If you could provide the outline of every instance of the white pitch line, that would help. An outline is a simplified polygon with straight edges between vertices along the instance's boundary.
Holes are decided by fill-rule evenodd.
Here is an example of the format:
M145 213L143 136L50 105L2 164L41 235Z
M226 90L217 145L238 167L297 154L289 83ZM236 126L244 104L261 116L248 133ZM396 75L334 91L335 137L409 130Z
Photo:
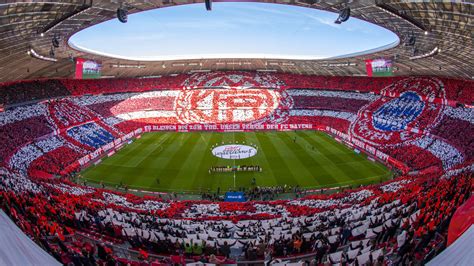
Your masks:
M155 151L159 148L161 148L162 149L158 151L160 152L163 150L162 143L163 143L168 139L170 135L167 135L167 136L163 138L160 142L154 144L158 146L158 147L154 149L151 149L151 151L147 153L147 155L146 156L142 156L144 157L136 163L133 167L137 167L138 165L146 159L148 158L148 155L149 155Z

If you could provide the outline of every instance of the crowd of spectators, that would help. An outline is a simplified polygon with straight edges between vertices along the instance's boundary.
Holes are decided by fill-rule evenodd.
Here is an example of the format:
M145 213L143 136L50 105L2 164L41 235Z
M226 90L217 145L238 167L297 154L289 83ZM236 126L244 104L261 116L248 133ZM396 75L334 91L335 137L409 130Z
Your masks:
M464 116L460 119L455 118L451 117L444 117L436 127L432 129L432 134L446 140L449 140L451 144L464 152L465 157L470 158L474 158L474 144L473 137L465 133L470 132L474 132L474 114L471 112L462 112ZM459 108L451 110L460 111Z
M19 81L1 84L0 85L0 105L11 105L40 100L65 96L70 94L68 90L59 80L34 80L32 81Z
M124 92L137 92L175 88L181 88L184 81L189 75L182 74L180 75L175 75L165 76L158 78L148 78L138 79L134 78L118 79L83 80L61 80L61 83L69 90L72 95L99 94L106 94Z
M265 201L274 200L283 194L286 193L296 197L300 196L304 194L304 190L297 186L292 188L292 187L286 185L282 186L256 186L253 180L250 188L240 187L235 190L244 192L244 199L252 201ZM220 189L216 192L212 192L209 190L205 192L201 193L201 200L218 201L224 201L225 197L219 194ZM231 192L236 191L232 190Z
M334 91L318 90L305 89L307 90L292 89L287 92L293 99L294 104L293 109L313 109L332 110L344 112L357 113L361 108L372 100L378 99L376 95L365 93L343 92Z
M156 91L137 93L124 93L109 95L98 95L77 97L72 99L75 103L81 106L85 106L104 117L117 116L117 115L145 110L165 110L174 111L174 102L179 93L179 90L159 90L161 91Z
M307 88L312 89L337 90L363 92L369 92L378 94L385 88L401 80L405 79L405 77L374 78L366 77L358 77L316 76L281 73L276 73L275 75L285 83L287 88ZM442 82L444 91L448 100L461 102L460 103L472 105L474 101L474 90L472 89L474 85L474 81L470 80L464 80L444 78L437 77L436 79ZM442 97L442 95L438 95L435 97Z
M343 77L302 75L285 73L268 73L233 71L226 72L216 72L172 75L155 78L146 78L138 79L134 78L118 79L78 80L69 79L59 80L49 80L19 81L0 84L0 104L7 105L22 103L26 102L72 95L99 94L105 94L127 92L136 92L187 87L234 86L277 88L301 88L368 92L379 93L384 88L404 78L402 77L375 78L365 77ZM456 101L466 104L472 104L474 100L474 81L443 78L436 78L443 83L446 96L449 100Z
M50 152L44 153L44 155L31 162L31 163L28 169L29 176L34 177L38 176L63 175L67 175L66 169L71 166L71 170L76 170L79 166L76 161L86 155L86 153L72 148L68 145L64 145Z
M49 112L49 116L53 119L55 125L59 128L69 128L89 121L93 121L98 119L96 115L89 110L82 108L71 102L68 100L62 99L60 100L49 100L47 104Z
M221 87L225 86L232 87L252 87L275 88L281 88L286 85L277 75L266 73L253 72L233 71L229 71L225 72L219 72L199 73L195 73L186 78L182 84L183 87Z
M111 142L115 139L113 135L105 129L97 124L93 122L74 127L68 130L67 133L69 136L80 142L96 149L97 149Z
M465 158L461 152L443 140L442 140L435 136L432 137L426 136L425 137L413 143L417 146L424 150L429 152L437 157L442 163L444 169L449 169L464 162Z
M474 89L473 91L474 84L473 80L452 79L446 78L439 78L443 83L446 91L446 95L447 99L459 102L465 104L473 105L474 101Z
M473 173L457 172L447 179L438 177L443 171L472 164L474 149L473 136L469 135L474 124L474 113L469 108L445 106L417 99L390 99L393 108L378 109L372 113L379 128L410 135L419 129L420 137L408 143L386 143L378 148L418 172L416 177L403 177L386 183L328 195L302 195L300 188L270 187L255 187L245 193L250 202L240 203L220 202L219 195L204 193L202 201L183 201L137 196L77 185L62 179L43 179L51 175L61 175L80 158L123 135L146 125L175 124L180 122L174 109L175 99L183 87L237 86L279 88L311 88L285 90L293 104L277 110L287 123L313 124L320 128L330 127L349 135L351 125L357 118L369 114L358 112L365 106L388 95L378 95L385 87L404 80L398 77L381 79L302 76L302 75L234 72L218 72L172 76L153 79L75 80L22 82L0 85L0 103L12 104L62 96L70 94L80 96L48 100L11 108L0 114L0 168L0 205L22 230L62 263L132 263L130 259L117 256L116 248L134 251L140 260L160 263L181 262L185 259L204 262L231 262L237 260L271 259L311 253L311 263L382 264L389 260L405 264L428 261L437 250L431 247L439 245L454 211L469 196ZM448 100L472 103L472 83L443 79ZM299 195L294 200L275 200L277 195L289 192ZM416 123L408 130L405 123L410 116L416 117ZM158 261L149 254L162 254L168 258ZM105 245L101 239L110 239L116 247ZM269 122L281 123L272 112ZM84 241L83 233L97 239Z
M123 93L104 95L87 95L62 99L55 99L13 108L0 114L0 137L5 145L0 146L0 155L3 163L23 172L29 172L30 165L34 160L36 169L42 171L49 164L44 162L54 162L64 154L65 162L69 163L102 146L125 134L148 125L174 124L183 123L183 119L201 114L210 114L201 106L197 109L175 111L175 101L181 90L158 90L158 91ZM385 128L395 134L413 135L418 134L417 140L406 145L399 145L394 149L391 140L387 139L387 147L380 147L381 150L416 170L429 169L433 167L447 169L468 161L472 161L474 146L472 136L464 133L474 126L474 115L471 109L460 107L441 106L437 103L420 102L418 98L412 101L404 99L389 100L391 108L378 109L372 113L374 125L381 130ZM347 91L338 91L306 89L289 89L284 92L291 98L290 105L277 110L267 117L266 123L296 123L313 124L314 128L333 128L344 133L348 133L352 123L360 116L367 116L370 111L359 112L360 108L387 96ZM37 139L49 139L58 134L69 147L46 152L34 146ZM246 119L249 110L236 110L232 115L238 121ZM408 116L416 117L416 123L411 123L408 129L406 122L412 120ZM413 105L412 108L399 108L402 104ZM48 172L55 172L60 168L50 167L56 170ZM47 154L48 159L40 159Z
M287 201L257 201L242 203L230 203L165 201L150 197L142 198L132 195L79 186L64 180L43 180L33 181L1 169L0 190L1 206L23 231L60 261L66 263L78 260L110 262L126 259L118 257L115 252L118 248L138 251L138 259L163 263L178 258L199 261L225 261L285 258L291 256L311 253L307 260L316 263L356 263L360 265L377 262L422 263L433 257L432 246L440 243L439 238L445 237L448 224L454 212L470 195L473 174L459 174L447 179L440 179L436 176L419 176L415 179L403 177L393 181L331 195L315 195ZM170 255L168 259L156 261L150 254ZM84 234L96 239L92 244L79 236ZM108 239L114 246L103 245L100 239Z
M2 163L5 163L10 156L16 151L24 145L36 139L48 134L52 134L52 130L45 116L38 116L36 117L28 118L21 121L5 124L0 126L0 140L2 144L0 147L0 158Z
M256 186L248 190L245 190L245 195L246 199L251 200L263 200L263 201L276 199L280 194L285 193L295 193L295 194L299 193L301 189L297 187L292 188L285 185L284 186L264 187L260 186Z
M417 146L413 145L408 147L402 147L388 148L384 150L384 151L389 153L392 157L400 161L405 163L410 169L424 170L429 168L434 167L439 170L442 169L442 162L435 156L429 152Z
M289 88L311 88L331 90L358 91L356 92L370 92L379 93L384 88L401 79L400 77L393 77L380 79L365 77L348 77L326 76L316 76L281 73L276 74Z

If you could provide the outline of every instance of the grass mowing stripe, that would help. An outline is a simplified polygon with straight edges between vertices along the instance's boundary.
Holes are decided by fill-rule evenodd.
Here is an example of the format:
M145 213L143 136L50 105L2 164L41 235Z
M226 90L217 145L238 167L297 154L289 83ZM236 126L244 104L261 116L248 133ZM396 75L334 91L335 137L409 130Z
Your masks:
M321 180L319 182L325 186L332 184L336 182L344 182L350 179L345 172L335 165L333 161L329 158L327 153L325 153L325 150L321 148L325 144L317 142L319 143L316 145L313 139L310 135L298 135L297 133L293 133L299 136L298 141L302 141L306 143L312 150L312 147L319 151L316 156L317 159L315 163L318 164L318 172L322 171L328 174L319 176L317 177Z
M335 152L327 148L327 143L322 141L320 135L316 132L306 131L303 133L300 132L293 133L295 134L304 141L310 146L315 148L315 150L319 152L318 154L320 157L325 163L323 166L329 166L334 167L336 164L331 155ZM340 161L339 159L338 162Z
M165 141L160 143L163 149L156 150L150 154L147 158L140 163L139 168L158 168L154 166L160 167L163 163L168 161L172 154L174 154L175 150L178 149L179 145L177 145L178 140L180 140L180 134L169 133L159 133L162 134L170 134L170 137L165 140ZM155 142L159 141L156 137Z
M144 188L156 182L156 180L159 176L159 173L155 167L149 167L154 165L162 159L164 151L165 151L166 143L173 145L174 141L177 136L169 132L165 133L159 133L155 135L157 136L150 135L150 137L146 139L147 145L154 147L153 151L149 152L145 150L140 150L140 157L142 158L139 163L134 172L131 185L134 187ZM146 156L144 157L143 153L146 153Z
M189 149L196 144L199 139L190 134L180 133L180 134L184 140L183 144L179 146L178 150L175 150L174 154L170 158L167 164L163 166L164 172L164 176L167 181L166 183L161 183L161 187L169 189L172 184L178 176L179 171L181 167L185 167L187 166L180 164L188 158L190 154Z
M262 145L262 149L263 149L266 156L270 163L270 166L272 170L277 172L279 177L278 182L279 185L283 185L287 184L293 186L298 184L292 172L287 165L285 158L281 156L278 150L274 145L271 138L273 133L275 132L271 132L266 134L262 134L262 132L258 132L256 136L259 141Z
M278 141L284 143L279 147L285 147L285 156L289 162L293 165L293 171L295 175L299 185L304 186L316 186L319 184L314 177L315 177L316 173L314 166L310 161L312 157L306 150L305 148L301 146L291 137L289 132L285 132L278 137Z
M363 168L365 176L371 176L378 177L382 175L386 177L390 176L390 171L386 167L382 166L377 162L373 162L368 160L366 155L358 154L353 153L353 151L347 147L340 144L334 140L330 135L324 134L324 139L326 139L328 144L330 144L333 148L341 150L344 149L351 153L352 159L347 161L350 163L344 162L345 166L348 168L356 169L356 167L351 167L357 163L355 162L360 162L356 166ZM353 178L353 180L357 180L357 178Z
M341 153L334 153L332 149L327 146L333 146L331 142L332 139L328 139L320 138L318 139L324 141L319 143L314 140L314 137L312 137L305 131L298 131L303 133L306 136L310 136L310 142L314 144L317 148L321 150L323 155L324 156L329 159L335 170L343 173L347 179L353 180L354 175L362 175L367 176L363 169L346 164L337 166L336 164L345 162L349 161L338 156L343 154ZM357 154L353 154L350 158L356 158ZM318 134L324 134L326 133L315 132ZM339 149L341 152L343 151Z
M115 156L111 157L111 160L104 160L104 164L114 165L121 166L128 166L128 162L130 157L129 153L130 154L134 155L131 157L136 157L138 154L137 150L138 151L143 147L141 142L140 140L136 140L134 144L136 144L137 145L132 145L128 144L121 150L122 152L115 154ZM129 166L133 167L133 164Z
M118 184L121 181L131 187L150 190L173 191L191 191L196 192L203 188L209 188L214 192L218 186L222 192L233 186L233 173L219 173L210 175L208 171L209 167L219 165L259 165L263 168L263 172L237 172L236 177L236 187L251 187L251 178L256 177L258 186L289 185L293 186L298 184L303 187L315 187L316 179L320 184L316 187L366 183L379 181L380 177L390 174L383 166L369 161L364 157L338 143L324 133L311 131L307 132L299 131L297 132L253 132L221 133L217 132L201 133L196 132L186 133L169 132L165 133L147 133L109 158L104 158L102 163L84 170L83 174L86 179ZM259 152L254 157L238 160L227 160L215 157L211 153L211 147L216 144L243 144L256 144ZM296 144L292 140L292 136L297 136ZM161 183L155 182L158 176ZM311 146L318 148L313 152ZM138 162L138 167L133 166Z
M264 149L262 149L263 145L259 140L257 136L258 132L252 132L249 134L245 134L247 144L255 144L258 148L257 155L253 161L253 165L258 165L263 168L264 173L257 173L255 174L257 185L263 185L272 186L281 185L278 178L273 170L274 170L271 165L270 161L269 161ZM269 176L273 177L270 179L267 177Z
M200 164L195 177L192 184L192 187L196 188L200 191L209 189L214 190L214 186L216 176L208 173L209 167L217 165L218 158L214 156L207 157L203 153L202 158ZM203 133L207 139L208 138L207 144L204 153L211 154L211 147L216 144L222 142L222 134L215 134L212 132L207 133ZM205 175L200 177L198 174L205 173ZM203 158L210 158L206 160Z
M338 155L343 154L347 154L347 150L340 150L337 153L334 149L333 151L331 144L328 140L321 136L319 132L313 132L313 134L309 134L308 132L304 132L304 136L305 135L309 137L313 140L317 137L317 143L319 144L318 149L321 149L323 154L334 164L346 162L346 160L345 160L338 156Z
M162 135L157 139L158 143L156 143L150 144L140 151L140 155L138 161L134 160L133 161L134 157L130 158L130 160L129 164L133 163L135 167L140 166L141 163L148 158L151 154L155 154L160 153L163 148L163 143L166 142L170 135L169 133L166 133Z
M132 157L136 157L134 156L126 155L131 153L131 151L135 152L134 154L141 148L146 139L139 139L131 144L125 145L125 147L119 151L114 156L110 157L102 158L103 162L98 165L88 168L84 173L85 178L91 180L102 181L113 184L118 184L123 181L126 183L130 183L130 180L134 177L136 173L136 169L128 166L126 162Z
M148 157L140 163L140 167L136 167L136 177L132 185L135 187L139 187L143 188L150 184L154 184L152 188L156 189L161 188L161 183L167 183L168 179L160 174L163 166L171 159L171 155L175 153L176 144L176 140L180 138L180 135L172 133L159 133L156 135L163 134L171 134L171 137L161 144L164 148L158 152L154 152ZM158 142L158 138L157 137L150 139L149 143ZM159 185L157 179L161 180Z
M339 161L336 164L338 169L339 169L345 173L348 179L352 180L355 184L359 184L358 180L359 180L358 176L363 176L368 177L365 179L375 178L379 178L381 174L374 172L375 167L372 166L368 167L367 165L372 163L361 154L357 154L352 150L345 146L337 142L325 133L317 132L323 137L319 138L332 148L330 149L332 150L336 149L342 152L341 153L333 154L329 157L335 161ZM350 156L346 159L341 158L344 152ZM329 154L329 149L325 153Z
M206 172L202 172L198 171L200 165L203 164L207 154L207 147L209 146L209 142L210 138L207 134L203 135L203 133L197 133L198 135L194 137L199 144L191 145L193 146L188 147L187 158L183 158L180 163L181 167L177 173L176 177L172 179L171 187L181 187L187 190L192 190L194 182L198 176L204 177L198 179L204 179Z
M322 155L308 147L311 145L301 145L301 138L293 142L295 136L292 132L287 132L287 139L294 143L291 144L299 147L298 151L295 154L305 166L306 168L311 169L311 176L315 181L317 186L322 185L325 183L333 183L338 181L333 177L332 172L327 171L323 164L318 159ZM303 136L304 143L309 144Z

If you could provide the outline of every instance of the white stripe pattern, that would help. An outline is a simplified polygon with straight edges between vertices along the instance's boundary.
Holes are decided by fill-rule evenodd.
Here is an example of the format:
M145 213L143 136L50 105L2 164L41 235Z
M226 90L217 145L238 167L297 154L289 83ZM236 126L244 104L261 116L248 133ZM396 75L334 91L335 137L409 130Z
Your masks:
M352 113L328 110L307 109L300 109L296 110L290 110L289 112L290 116L311 116L309 117L322 116L331 117L343 119L353 122L354 122L357 116L357 115Z
M368 93L361 93L342 91L319 90L315 89L291 89L286 92L291 96L309 96L328 97L341 98L350 99L363 100L372 101L377 99L381 96L377 95Z

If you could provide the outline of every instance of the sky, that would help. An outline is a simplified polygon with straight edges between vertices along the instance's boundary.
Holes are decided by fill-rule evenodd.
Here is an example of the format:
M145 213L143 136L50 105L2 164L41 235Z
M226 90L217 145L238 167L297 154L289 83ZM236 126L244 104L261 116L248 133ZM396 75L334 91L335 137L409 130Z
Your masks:
M77 33L70 38L70 43L78 48L109 55L115 57L139 60L167 60L185 58L246 58L322 59L354 53L376 48L398 42L398 37L390 31L373 24L353 18L339 25L334 23L339 14L308 8L276 4L258 3L213 3L213 11L205 11L204 3L199 4L183 5L152 10L129 15L127 24L121 23L115 19L90 27Z

